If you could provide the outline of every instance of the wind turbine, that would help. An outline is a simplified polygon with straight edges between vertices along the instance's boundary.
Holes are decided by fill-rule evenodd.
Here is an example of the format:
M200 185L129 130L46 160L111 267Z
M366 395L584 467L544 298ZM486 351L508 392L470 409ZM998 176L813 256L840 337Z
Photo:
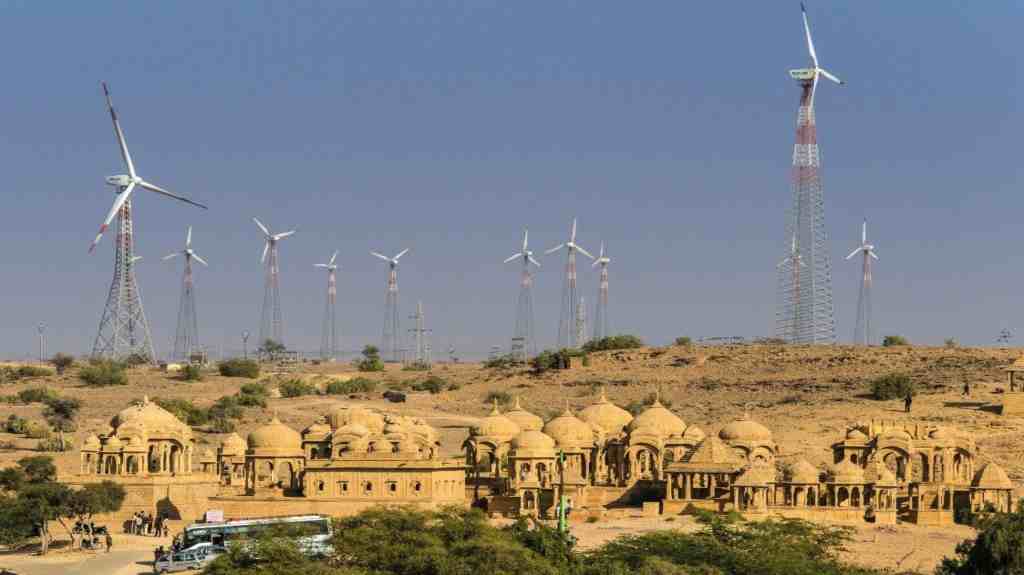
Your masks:
M204 205L170 192L143 179L137 174L116 112L107 85L103 81L102 86L121 156L128 173L106 177L106 183L116 188L114 201L89 249L91 254L116 215L119 227L115 249L115 259L114 274L92 352L93 356L119 359L136 358L151 362L155 361L155 353L148 324L143 309L139 288L134 273L134 265L137 260L134 254L134 230L132 221L131 196L137 187L206 209Z
M389 272L386 293L386 304L382 346L382 353L390 355L390 361L396 362L401 361L400 352L400 329L398 297L397 270L400 258L408 252L411 248L406 248L390 258L380 253L371 251L370 254L389 263Z
M595 316L594 335L594 340L599 340L611 335L609 330L608 309L608 265L611 259L605 255L605 246L602 240L598 257L592 264L592 268L600 266L600 274L598 299Z
M811 59L812 67L808 68L790 70L790 76L802 84L810 83L809 107L813 110L814 97L819 78L822 76L835 83L843 86L845 83L833 74L820 66L818 60L811 34L805 5L801 2L801 9L806 40L809 54Z
M187 230L185 246L183 250L171 253L161 259L167 261L180 255L184 257L184 268L177 326L173 349L173 359L189 362L193 353L200 349L199 343L193 279L191 262L194 259L204 266L208 266L207 262L191 248L192 232L191 225Z
M512 339L511 354L518 361L526 362L531 356L536 354L536 346L534 330L532 298L532 286L533 280L529 265L542 266L533 256L533 252L528 247L528 229L524 229L524 237L521 251L509 257L503 263L509 263L519 259L522 263L522 267L519 296L518 296L514 335Z
M862 272L862 280L858 299L857 320L854 336L854 344L859 345L871 345L871 293L872 283L871 258L878 259L874 245L868 243L866 228L867 223L865 219L862 225L862 240L861 245L852 251L845 259L849 260L859 253L863 255Z
M323 323L321 349L321 359L325 361L335 361L337 356L336 321L336 271L339 267L335 263L338 252L335 250L327 264L315 263L314 267L325 269L328 275L326 308Z
M253 216L254 222L264 235L264 246L260 262L266 265L265 292L261 315L260 334L259 346L264 347L270 339L277 344L284 345L283 338L283 326L279 292L278 244L281 240L295 234L295 230L274 234L259 220Z
M569 348L576 348L583 343L577 335L578 313L579 300L577 294L576 252L578 251L591 259L595 258L583 248L575 243L577 227L577 221L574 217L569 241L558 245L546 251L546 255L554 253L566 247L567 252L566 279L563 294L560 318L558 340L559 346Z
M787 291L793 295L794 299L787 302L781 312L783 316L782 323L788 327L780 335L788 341L797 341L800 331L802 309L800 297L802 293L800 289L801 269L806 267L798 247L797 236L795 232L791 238L791 248L789 254L777 264L777 268L783 278L788 277L790 282Z

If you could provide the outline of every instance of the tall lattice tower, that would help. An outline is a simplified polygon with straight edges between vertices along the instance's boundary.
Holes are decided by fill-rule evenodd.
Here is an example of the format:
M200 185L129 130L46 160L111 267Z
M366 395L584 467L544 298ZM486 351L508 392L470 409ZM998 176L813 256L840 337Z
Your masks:
M134 273L134 264L140 258L134 255L134 232L132 220L132 205L130 199L134 191L139 188L204 208L205 206L150 183L138 175L128 149L126 141L106 83L102 87L122 158L127 174L108 176L105 181L116 189L115 199L90 247L90 253L94 250L114 218L118 217L118 231L115 248L114 275L93 347L92 356L114 359L132 359L155 363L156 356L148 324L143 310L140 291Z
M835 344L835 327L831 275L831 261L825 224L823 191L819 175L820 158L816 135L814 99L818 82L821 76L841 84L839 79L819 66L805 11L803 15L807 43L813 67L790 71L790 75L801 85L801 93L793 158L793 181L792 204L787 217L786 237L790 242L790 252L778 267L778 303L776 321L776 335L791 343L808 344Z
M510 354L515 360L525 362L531 357L537 354L534 326L534 319L532 297L533 276L530 269L530 263L540 268L540 264L533 256L533 252L528 249L528 230L524 230L524 239L521 251L511 256L504 261L505 264L521 259L522 265L516 309L514 332L511 343Z
M381 352L386 361L398 362L402 361L402 351L399 312L397 270L400 258L410 250L406 248L392 258L388 257L376 252L370 252L375 256L389 263L389 271L386 289L385 312L384 328L383 328Z
M592 267L600 265L600 273L598 295L594 324L593 339L598 340L610 336L608 313L608 266L610 259L605 254L603 241L600 248L599 255L592 265Z
M131 200L125 200L118 210L118 231L116 239L113 278L92 350L92 356L120 360L131 358L152 363L157 359L150 330L142 304L141 295L134 271L134 264L138 259L134 254L134 243ZM122 194L126 191L122 187L118 193Z
M174 341L172 358L181 361L189 361L194 353L201 351L198 334L198 326L192 268L192 261L194 259L206 267L207 263L191 248L192 228L190 226L187 231L185 247L182 251L169 254L162 259L169 260L181 254L184 258L184 267L176 333Z
M415 354L408 360L414 365L421 367L430 367L432 363L430 339L429 338L431 330L425 327L425 318L422 301L417 302L416 314L411 315L409 319L413 320L415 326L409 330L412 337L412 346Z
M857 318L854 334L854 344L868 346L873 343L873 336L871 320L871 302L872 280L871 259L878 259L873 245L868 243L866 229L866 219L862 226L862 240L861 245L851 252L846 259L848 260L859 254L863 255L862 270L862 280L858 297Z
M264 235L264 246L261 261L265 266L265 284L264 297L261 312L261 319L259 337L259 345L262 349L269 340L281 345L285 345L283 335L283 323L279 289L279 278L280 274L278 245L281 240L294 234L296 230L274 234L256 218L252 218Z
M575 242L577 223L574 217L569 241L548 250L544 253L549 254L559 251L564 247L567 251L566 272L566 278L563 286L558 333L558 346L564 348L577 348L583 343L578 335L579 303L577 284L576 251L580 252L593 260L595 258Z
M321 360L334 362L337 358L337 331L336 308L336 271L338 267L335 263L338 252L335 251L327 264L314 264L314 266L327 270L327 288L326 307L323 320L320 356Z

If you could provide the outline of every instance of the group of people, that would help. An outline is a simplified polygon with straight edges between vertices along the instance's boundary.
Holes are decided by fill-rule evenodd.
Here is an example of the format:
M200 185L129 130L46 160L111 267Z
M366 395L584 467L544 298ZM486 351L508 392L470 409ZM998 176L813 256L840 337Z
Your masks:
M81 547L89 549L100 549L101 542L105 543L106 551L109 552L114 540L105 526L96 526L94 522L85 523L77 520L71 533L80 537Z
M129 534L159 537L165 537L169 536L169 528L166 518L163 514L157 515L154 519L153 515L143 511L137 511L125 522L125 532Z

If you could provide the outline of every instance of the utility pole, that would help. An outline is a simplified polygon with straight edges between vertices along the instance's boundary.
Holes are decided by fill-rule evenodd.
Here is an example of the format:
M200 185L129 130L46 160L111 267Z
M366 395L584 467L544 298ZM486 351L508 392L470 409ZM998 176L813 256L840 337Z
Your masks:
M45 323L40 322L37 327L39 342L39 362L41 365L44 364L45 350L44 341Z

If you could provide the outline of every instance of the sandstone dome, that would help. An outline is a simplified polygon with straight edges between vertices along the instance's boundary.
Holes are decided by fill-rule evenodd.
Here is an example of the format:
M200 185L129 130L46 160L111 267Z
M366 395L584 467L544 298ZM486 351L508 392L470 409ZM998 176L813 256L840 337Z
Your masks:
M521 456L546 457L554 457L555 451L555 440L549 436L537 430L527 430L522 432L514 438L511 443L513 449Z
M660 434L664 436L681 436L685 433L686 425L684 421L662 405L657 398L654 403L650 407L635 418L630 421L627 428L630 432L641 429L648 430L655 430Z
M748 418L744 418L732 422L723 427L719 433L719 438L726 441L742 441L747 442L768 441L772 441L772 432L764 426Z
M120 411L110 423L115 429L127 424L143 429L148 433L191 433L191 428L172 414L155 403L149 401L148 397L144 397L143 402L128 407Z
M973 487L988 489L1013 489L1013 485L1004 470L997 464L993 462L989 462L982 467L977 473L972 483Z
M98 450L100 445L100 440L95 434L91 433L84 440L82 449L93 450Z
M684 433L682 438L694 441L695 443L699 443L705 439L706 435L704 431L699 427L695 425L689 425Z
M110 451L115 450L121 449L123 447L123 443L114 435L110 435L104 442L104 450Z
M269 423L255 430L248 435L247 443L250 450L301 451L302 440L299 433L281 422L275 415Z
M523 431L531 430L536 431L540 431L543 427L544 423L542 418L526 410L521 407L519 398L517 395L513 408L503 415L514 423Z
M339 437L342 436L348 436L365 437L370 434L370 430L358 423L349 423L335 430L334 435Z
M227 455L239 455L243 454L247 446L246 442L236 433L232 432L220 444L222 454Z
M520 433L520 429L518 425L500 413L496 401L490 414L471 430L472 435L493 438L500 442L505 442L510 440Z
M618 435L633 419L632 414L608 401L603 389L597 402L581 410L580 417L583 421L596 425L610 435Z
M338 429L349 424L359 424L365 427L373 433L383 433L385 425L385 418L380 414L372 410L360 407L341 407L332 412L329 418L330 426L334 429Z
M594 443L594 433L590 425L574 416L567 407L563 413L545 424L542 432L554 439L559 446L566 447L577 447Z
M831 467L832 478L831 482L836 483L851 483L853 484L865 482L865 473L863 469L850 461L845 460Z
M855 428L851 428L846 434L846 439L854 441L868 441L868 436L863 432L859 429Z
M801 457L790 469L790 483L809 484L816 484L819 482L820 474L819 470L805 459Z

